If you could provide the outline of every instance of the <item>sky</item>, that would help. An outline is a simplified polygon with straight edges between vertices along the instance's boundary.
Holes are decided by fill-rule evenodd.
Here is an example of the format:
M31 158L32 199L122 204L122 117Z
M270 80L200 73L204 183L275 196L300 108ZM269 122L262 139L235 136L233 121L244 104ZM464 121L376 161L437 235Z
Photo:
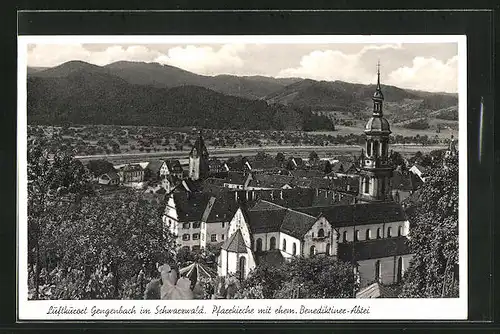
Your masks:
M65 44L28 44L27 66L40 67L52 67L71 60L80 60L101 66L118 61L154 62L178 67L198 74L207 75L229 74L238 75L260 75L276 77L297 77L331 81L338 80L356 83L370 84L376 82L376 64L380 60L381 78L382 83L399 87L427 91L456 93L458 88L458 43L393 43L389 44L363 43L297 44L246 44L240 43L210 44Z

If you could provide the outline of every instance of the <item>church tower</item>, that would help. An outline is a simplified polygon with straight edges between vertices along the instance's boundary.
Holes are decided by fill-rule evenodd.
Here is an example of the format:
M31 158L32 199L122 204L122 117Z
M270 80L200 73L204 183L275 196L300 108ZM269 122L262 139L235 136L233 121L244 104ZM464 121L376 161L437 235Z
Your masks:
M372 98L373 102L373 112L365 127L366 145L361 154L360 165L361 172L360 177L359 200L363 202L386 201L391 200L390 180L392 176L393 170L389 160L389 136L391 133L389 122L383 117L383 105L384 97L381 89L380 80L380 63L377 66L377 83L376 90Z
M208 158L209 160L209 155L202 136L202 131L200 130L199 136L195 142L189 155L189 178L192 180L196 180L203 179L208 177L209 167Z

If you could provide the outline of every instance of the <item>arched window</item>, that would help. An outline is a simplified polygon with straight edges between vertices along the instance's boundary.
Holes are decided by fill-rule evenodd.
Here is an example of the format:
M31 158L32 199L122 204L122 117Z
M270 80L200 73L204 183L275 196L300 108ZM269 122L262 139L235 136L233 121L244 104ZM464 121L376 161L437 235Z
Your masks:
M324 236L324 231L322 228L320 230L319 228L318 235L319 238L323 238Z
M372 230L368 229L367 228L365 238L366 240L370 240L371 238L371 231Z
M364 193L369 193L369 185L370 181L369 177L365 177L364 180Z
M258 252L262 252L262 239L260 238L258 238L256 242L256 251Z
M403 234L403 228L404 227L400 226L398 228L398 236L402 236Z
M354 239L354 241L359 241L359 230L355 230Z
M276 239L275 237L271 237L270 242L270 250L274 250L276 247Z
M373 143L373 152L375 156L378 156L379 154L379 142L375 140Z
M240 280L243 280L245 277L246 262L246 258L243 256L241 256L239 260L239 276Z
M377 239L383 238L382 237L382 230L383 229L379 228L377 230Z
M315 246L314 245L310 247L310 255L311 257L315 255Z
M344 231L343 234L343 242L347 242L347 231Z
M385 180L381 180L381 194L385 194Z
M398 283L401 282L403 274L403 264L402 257L400 257L398 258L397 269L397 281Z
M380 282L381 278L381 264L379 260L378 259L375 263L375 281Z
M330 250L331 246L332 245L328 244L326 246L326 255L330 256L328 255L330 255Z
M367 140L366 145L367 156L371 156L372 152L371 147L371 140Z
M286 252L286 239L283 239L283 243L282 250Z
M387 232L387 236L388 238L392 237L392 228L390 227L388 227Z
M292 252L293 255L296 255L297 248L296 243L293 243Z

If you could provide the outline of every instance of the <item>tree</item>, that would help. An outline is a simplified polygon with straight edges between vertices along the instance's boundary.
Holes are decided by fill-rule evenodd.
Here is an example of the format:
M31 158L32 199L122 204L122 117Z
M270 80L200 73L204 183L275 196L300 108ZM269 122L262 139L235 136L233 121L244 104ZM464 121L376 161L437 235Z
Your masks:
M259 265L255 270L250 273L248 278L242 282L237 297L244 298L282 298L286 299L291 298L349 298L353 297L353 292L357 286L354 273L354 269L351 264L340 261L333 257L325 256L317 256L309 258L296 258L279 266L273 266Z
M313 152L310 152L309 157L309 162L313 164L318 162L319 161L319 157L317 153L315 151L311 151Z
M114 170L113 164L105 160L99 159L97 160L91 160L87 163L87 167L94 177L98 177L104 174Z
M36 288L32 298L37 300L41 266L41 239L46 232L47 220L57 212L56 208L62 201L79 202L83 196L92 194L92 188L90 182L90 175L81 162L74 159L66 153L58 151L54 154L49 151L46 140L35 139L28 143L27 166L28 190L28 264L34 267L33 278L33 283Z
M401 297L419 297L423 298L442 297L457 297L459 281L458 272L458 158L454 157L448 164L448 168L435 168L431 169L425 183L422 185L418 202L411 212L409 219L412 226L409 243L411 250L415 254L405 275Z
M140 195L131 191L101 197L95 196L82 199L79 203L69 202L60 203L53 211L53 215L48 219L41 243L47 258L47 272L60 271L63 278L47 280L44 284L62 289L68 272L74 269L80 270L79 281L82 283L72 287L74 294L64 296L68 298L75 297L86 299L112 298L117 299L138 295L128 290L137 290L138 274L144 275L138 283L154 276L157 271L156 264L172 262L175 255L175 240L168 230L162 224L159 205L143 200ZM103 293L101 288L106 286L101 281L107 281L113 290Z
M285 160L286 159L284 154L282 152L278 152L275 158L276 161L280 163L283 163Z

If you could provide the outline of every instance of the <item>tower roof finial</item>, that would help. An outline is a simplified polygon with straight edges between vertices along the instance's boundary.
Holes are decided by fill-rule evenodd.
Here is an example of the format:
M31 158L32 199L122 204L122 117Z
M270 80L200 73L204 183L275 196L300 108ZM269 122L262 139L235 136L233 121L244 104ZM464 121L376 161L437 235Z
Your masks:
M381 90L380 77L380 60L378 60L377 65L377 81L376 90L374 94L373 99L377 101L381 101L385 98L384 97Z

